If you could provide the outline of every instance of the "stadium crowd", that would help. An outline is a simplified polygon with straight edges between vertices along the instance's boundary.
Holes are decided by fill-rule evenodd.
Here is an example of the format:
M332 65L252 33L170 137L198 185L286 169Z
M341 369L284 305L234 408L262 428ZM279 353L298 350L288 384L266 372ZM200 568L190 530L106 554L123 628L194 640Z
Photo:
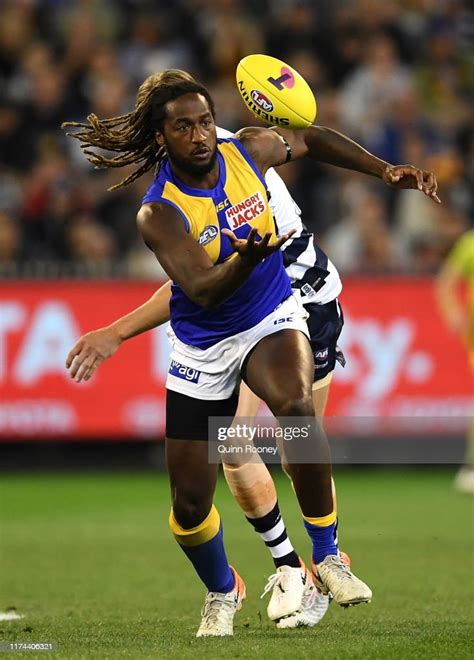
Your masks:
M474 164L473 114L470 110L474 79L472 41L474 14L459 0L174 0L5 0L0 4L0 268L3 275L125 275L149 278L161 275L153 255L139 239L134 220L141 199L151 180L147 175L127 188L107 193L107 188L125 177L123 170L100 172L87 163L75 141L67 140L59 126L65 120L83 120L91 111L104 118L126 113L133 105L137 87L149 74L167 68L183 68L208 86L216 101L219 125L232 129L256 123L239 98L235 84L235 66L244 55L262 51L289 62L310 82L318 102L318 122L344 132L381 157L393 163L411 163L437 173L443 205L437 206L421 194L395 193L378 182L347 171L323 167L305 158L280 170L303 212L303 219L342 272L386 273L391 272L434 273L458 236L472 224Z

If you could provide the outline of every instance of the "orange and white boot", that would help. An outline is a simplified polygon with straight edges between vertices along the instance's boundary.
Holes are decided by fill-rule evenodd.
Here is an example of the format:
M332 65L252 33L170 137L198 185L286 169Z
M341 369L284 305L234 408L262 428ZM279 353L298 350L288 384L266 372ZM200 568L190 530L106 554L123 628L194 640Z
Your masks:
M232 566L231 568L235 579L234 589L230 592L226 593L212 592L208 592L201 614L202 618L196 637L208 637L233 636L233 622L235 613L242 608L242 603L246 596L246 588L244 582Z
M312 627L318 624L324 617L329 607L332 598L332 594L323 594L312 581L307 586L304 592L300 609L294 613L279 620L276 626L280 629L288 629L302 627ZM351 561L348 555L344 551L338 552L348 567L351 567Z
M318 564L312 564L313 581L317 588L324 594L331 594L334 601L343 607L347 607L362 603L367 603L371 602L372 596L372 591L365 583L354 575L350 569L350 559L347 563L345 552L337 555L327 555L324 560Z

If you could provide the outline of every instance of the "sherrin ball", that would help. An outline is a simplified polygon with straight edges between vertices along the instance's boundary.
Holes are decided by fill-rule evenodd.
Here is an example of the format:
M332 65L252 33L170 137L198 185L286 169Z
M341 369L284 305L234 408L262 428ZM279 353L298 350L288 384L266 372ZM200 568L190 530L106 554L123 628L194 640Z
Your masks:
M254 54L243 58L237 66L236 75L237 86L244 101L253 114L267 124L297 129L306 128L315 121L317 110L316 101L308 84L298 72L286 63L276 58L260 54Z

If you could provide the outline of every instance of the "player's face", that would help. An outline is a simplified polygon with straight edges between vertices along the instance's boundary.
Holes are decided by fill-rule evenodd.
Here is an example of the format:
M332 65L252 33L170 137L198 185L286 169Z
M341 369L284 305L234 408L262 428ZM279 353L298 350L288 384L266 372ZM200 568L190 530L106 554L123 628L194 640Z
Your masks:
M171 163L192 176L201 177L209 173L215 165L217 156L217 140L215 123L207 101L202 95L195 93L190 93L182 96L177 99L166 104L166 112L167 116L163 128L163 133L157 133L158 142L165 145Z

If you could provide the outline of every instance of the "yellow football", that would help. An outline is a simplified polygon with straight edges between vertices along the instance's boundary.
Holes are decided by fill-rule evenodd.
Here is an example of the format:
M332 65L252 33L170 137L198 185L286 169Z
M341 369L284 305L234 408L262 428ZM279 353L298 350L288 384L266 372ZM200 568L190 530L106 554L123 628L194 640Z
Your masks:
M245 103L252 113L267 124L297 129L305 128L314 122L317 110L315 98L308 84L298 72L281 60L263 54L254 54L243 58L237 66L236 75L238 89Z

